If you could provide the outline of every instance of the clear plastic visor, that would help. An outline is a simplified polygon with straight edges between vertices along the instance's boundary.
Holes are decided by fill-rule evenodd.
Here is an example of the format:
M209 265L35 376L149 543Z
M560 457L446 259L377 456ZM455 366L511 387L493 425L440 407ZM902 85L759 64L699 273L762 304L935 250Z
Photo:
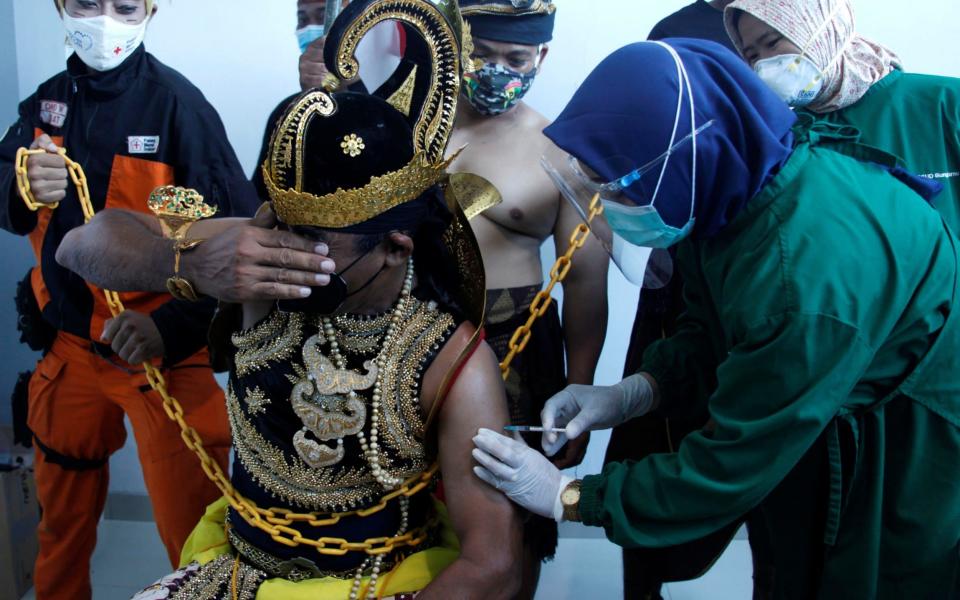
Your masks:
M630 282L636 285L652 289L664 287L671 279L673 272L673 260L668 250L638 247L626 242L612 230L603 214L603 203L608 202L630 207L653 206L669 159L676 151L714 125L715 121L710 120L676 142L665 152L648 163L637 168L623 167L624 175L610 182L603 182L596 174L571 155L564 153L553 159L541 157L541 165L565 198L575 209L594 235L601 243L619 269ZM652 172L659 169L659 173L655 181ZM643 179L650 185L640 185ZM691 218L694 209L691 204Z
M566 154L555 166L546 156L541 159L541 165L557 186L563 197L577 212L592 234L601 244L619 270L631 284L650 289L658 289L668 285L673 273L672 258L667 250L644 248L630 244L614 233L610 227L605 216L601 194L596 185L592 185L573 170L578 163L573 158Z

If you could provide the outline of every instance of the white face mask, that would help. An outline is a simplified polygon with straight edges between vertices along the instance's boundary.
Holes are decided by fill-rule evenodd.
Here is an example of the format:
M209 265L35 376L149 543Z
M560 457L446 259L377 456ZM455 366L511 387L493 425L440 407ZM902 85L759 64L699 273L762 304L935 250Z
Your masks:
M807 106L815 100L823 89L824 85L824 79L823 74L813 61L804 55L792 54L786 54L757 61L754 65L754 69L760 79L790 106L798 108Z
M75 18L64 12L63 21L67 33L68 43L87 66L97 71L108 71L118 66L138 48L144 40L148 18L137 25L124 24L106 15L87 18Z

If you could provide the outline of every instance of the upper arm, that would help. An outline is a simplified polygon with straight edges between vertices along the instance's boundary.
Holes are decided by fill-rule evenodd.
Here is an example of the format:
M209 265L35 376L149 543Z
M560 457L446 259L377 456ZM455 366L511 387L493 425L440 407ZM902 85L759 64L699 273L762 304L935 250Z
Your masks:
M461 542L463 557L479 562L497 558L496 554L506 554L509 558L518 556L520 540L517 514L511 502L501 493L484 483L473 474L472 439L481 427L499 431L509 422L505 393L496 359L488 345L482 342L464 367L439 412L439 453L447 505L454 528Z

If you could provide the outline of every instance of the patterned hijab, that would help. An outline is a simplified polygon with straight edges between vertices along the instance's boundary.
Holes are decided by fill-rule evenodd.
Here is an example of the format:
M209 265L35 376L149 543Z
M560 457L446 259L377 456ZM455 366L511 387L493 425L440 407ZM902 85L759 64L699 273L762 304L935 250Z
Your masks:
M822 70L837 56L842 55L825 74L825 85L819 96L806 108L819 113L832 112L854 104L864 96L871 86L902 65L898 56L888 49L861 36L856 33L854 13L850 0L736 0L726 8L724 18L728 34L742 55L743 45L737 28L738 10L748 13L778 31L799 48L807 48L808 57Z

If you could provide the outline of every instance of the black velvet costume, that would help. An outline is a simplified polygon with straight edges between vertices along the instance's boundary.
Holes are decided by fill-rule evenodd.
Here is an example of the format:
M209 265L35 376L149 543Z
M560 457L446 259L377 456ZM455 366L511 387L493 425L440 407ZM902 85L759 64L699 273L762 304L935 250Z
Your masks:
M284 596L275 586L267 595L260 590L268 580L307 586L311 598L334 598L353 583L351 597L379 597L395 567L412 553L430 554L396 585L415 586L390 593L417 592L456 557L449 527L433 494L438 472L436 414L457 374L481 341L485 281L480 253L462 210L471 200L448 188L444 154L459 91L462 23L455 4L433 0L353 0L329 30L324 56L329 70L345 81L353 77L352 55L366 31L384 20L399 20L406 29L408 54L393 77L373 95L312 89L293 99L278 119L261 173L280 225L306 235L347 234L383 239L392 232L406 232L415 242L403 286L392 309L378 316L321 313L311 301L278 303L256 326L241 332L226 309L216 330L230 339L211 342L230 369L227 405L236 452L226 513L208 514L197 530L219 542L213 559L199 551L190 565L139 594L137 599L208 600ZM433 401L434 415L424 414L421 403L423 376L463 324L470 340L459 335L443 367L444 382ZM336 297L336 286L315 287L310 298Z
M374 505L384 493L368 469L356 436L344 437L344 459L331 467L313 468L305 462L292 441L304 424L291 401L295 384L311 375L307 357L315 340L319 350L328 350L318 318L307 314L274 312L255 327L232 337L237 352L226 399L236 450L232 481L240 493L262 507L292 507L301 512L335 513ZM391 462L393 470L405 480L420 474L436 460L434 444L427 444L426 417L420 409L420 378L458 324L449 314L429 307L427 303L419 302L408 310L402 354L395 357L400 374L395 386L385 392L386 427L395 435L381 435L381 451ZM324 556L308 547L291 548L278 543L231 511L229 521L235 534L254 547L284 561L300 558L301 567L313 562L317 573L351 575L367 555L353 552L342 556ZM360 540L393 534L399 527L400 513L397 503L390 503L386 509L367 517L349 516L336 525L314 528L304 525L295 526L306 538L329 537ZM372 348L372 353L344 351L345 343L340 343L350 369L363 374L365 362L381 349L375 342L384 336L385 326L376 329L376 319L353 318L357 321L374 324L370 336L356 336L356 344ZM429 492L413 497L410 512L410 528L423 527L434 516ZM395 561L403 557L404 552L394 552L391 558ZM359 393L369 407L369 393Z

